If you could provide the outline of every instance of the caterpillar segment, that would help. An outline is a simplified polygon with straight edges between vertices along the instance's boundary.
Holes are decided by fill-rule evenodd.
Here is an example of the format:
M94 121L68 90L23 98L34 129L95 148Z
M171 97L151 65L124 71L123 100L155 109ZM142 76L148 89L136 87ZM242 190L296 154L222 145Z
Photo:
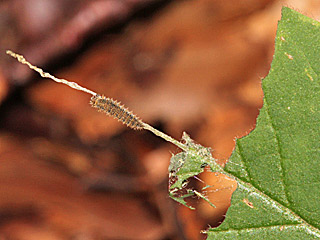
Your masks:
M144 123L136 116L130 111L118 102L110 98L108 98L103 95L95 94L97 95L92 96L91 99L90 103L92 107L98 109L98 111L103 112L110 116L111 116L121 122L125 125L135 130L142 130L144 127Z

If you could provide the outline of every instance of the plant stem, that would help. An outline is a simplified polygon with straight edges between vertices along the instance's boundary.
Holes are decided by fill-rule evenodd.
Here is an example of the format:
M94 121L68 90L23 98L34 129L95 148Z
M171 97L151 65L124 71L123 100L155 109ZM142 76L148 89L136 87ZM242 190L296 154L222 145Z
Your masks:
M44 78L48 78L56 82L64 84L74 89L85 92L94 96L98 94L97 93L93 91L81 86L74 82L69 81L65 79L60 79L46 72L45 72L40 68L29 63L24 57L24 56L17 54L7 49L6 53L14 58L15 58L21 63L26 65L31 69L37 72ZM154 128L148 124L143 122L143 128L146 130L150 131L154 134L175 145L185 151L189 150L188 149L186 145L176 140L164 133Z
M169 142L170 142L175 145L181 149L185 151L189 150L188 149L186 145L180 142L166 134L154 128L148 124L146 123L144 123L144 129L149 131L158 136Z

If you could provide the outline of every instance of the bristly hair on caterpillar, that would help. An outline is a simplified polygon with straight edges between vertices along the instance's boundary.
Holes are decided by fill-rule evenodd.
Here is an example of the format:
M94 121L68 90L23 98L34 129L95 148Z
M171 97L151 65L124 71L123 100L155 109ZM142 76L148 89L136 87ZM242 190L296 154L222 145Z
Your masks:
M103 112L110 116L111 116L131 128L135 130L142 130L144 126L144 123L136 116L130 111L118 102L110 98L108 98L103 95L95 94L97 95L92 96L90 103L92 107L97 108L99 112Z

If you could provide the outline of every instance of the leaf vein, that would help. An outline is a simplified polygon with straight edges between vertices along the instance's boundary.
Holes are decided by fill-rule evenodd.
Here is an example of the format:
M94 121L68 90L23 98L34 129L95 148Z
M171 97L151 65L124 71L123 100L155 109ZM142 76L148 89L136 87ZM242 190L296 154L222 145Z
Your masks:
M282 185L286 200L290 203L291 203L290 199L288 197L288 192L285 183L284 174L284 170L283 161L281 160L286 159L282 156L281 151L279 137L278 138L277 132L274 126L272 118L269 110L269 106L267 98L267 96L265 96L265 101L264 106L266 110L266 112L270 120L269 122L271 126L272 130L274 133L275 138L277 146L277 150L279 154L280 160L280 165L281 169L280 170L281 174L280 178L282 183Z

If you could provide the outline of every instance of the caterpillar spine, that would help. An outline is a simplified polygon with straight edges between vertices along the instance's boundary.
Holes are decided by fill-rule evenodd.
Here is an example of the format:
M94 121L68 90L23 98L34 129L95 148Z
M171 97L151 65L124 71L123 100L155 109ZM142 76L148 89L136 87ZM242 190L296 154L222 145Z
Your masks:
M126 108L119 102L110 98L108 98L103 95L95 94L97 95L92 96L90 102L91 106L97 109L99 110L97 111L103 112L110 116L111 116L121 122L125 125L135 130L141 130L144 128L144 124L139 118Z

